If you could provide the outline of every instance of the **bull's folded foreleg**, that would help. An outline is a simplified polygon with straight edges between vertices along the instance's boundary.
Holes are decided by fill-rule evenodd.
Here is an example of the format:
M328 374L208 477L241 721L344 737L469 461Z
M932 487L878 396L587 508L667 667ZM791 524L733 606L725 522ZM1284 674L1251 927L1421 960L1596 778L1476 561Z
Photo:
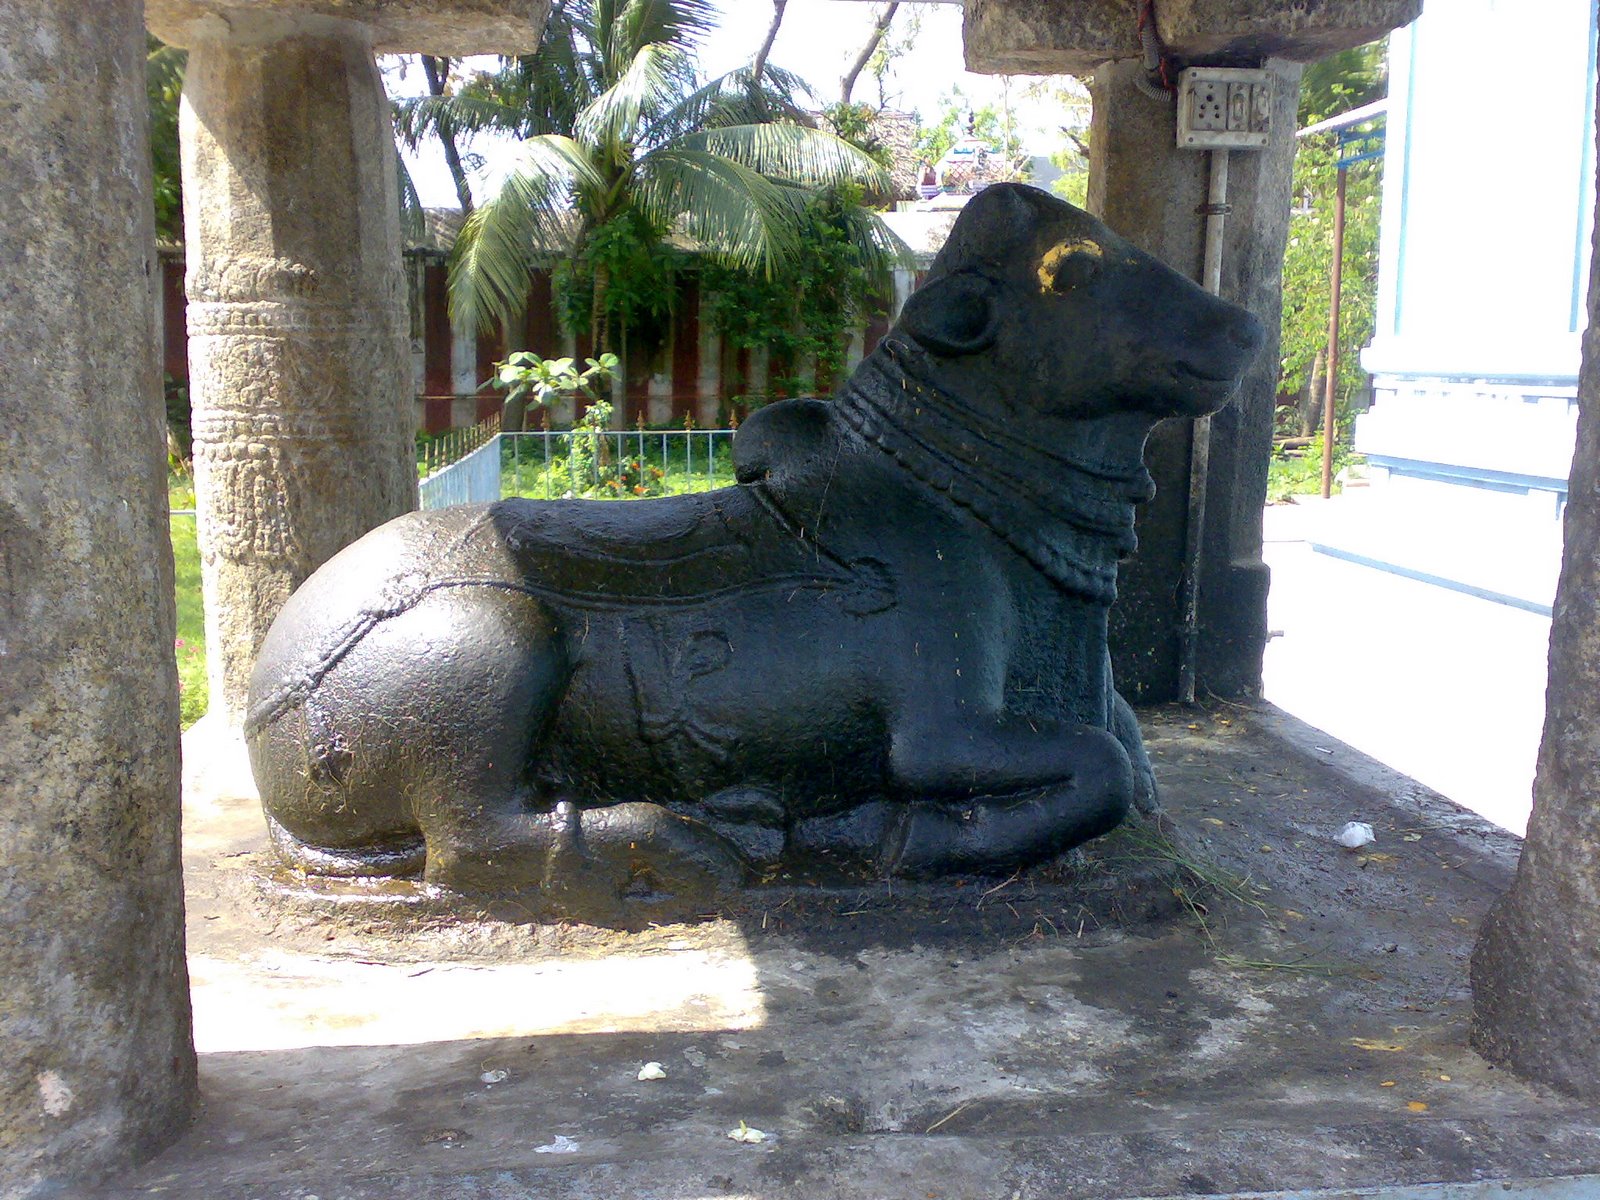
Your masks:
M594 920L621 916L627 899L635 895L693 901L707 899L742 882L746 865L737 848L701 822L682 817L654 803L625 803L583 810L566 801L545 812L489 813L467 811L455 816L447 825L430 827L426 879L448 887L479 891L537 887L555 908Z
M1046 723L1002 716L980 722L941 726L933 723L902 731L891 741L891 773L896 789L912 797L900 819L884 838L882 865L887 872L905 875L935 875L949 872L1003 870L1041 861L1115 827L1125 816L1137 790L1128 754L1113 733L1086 727L1055 727Z

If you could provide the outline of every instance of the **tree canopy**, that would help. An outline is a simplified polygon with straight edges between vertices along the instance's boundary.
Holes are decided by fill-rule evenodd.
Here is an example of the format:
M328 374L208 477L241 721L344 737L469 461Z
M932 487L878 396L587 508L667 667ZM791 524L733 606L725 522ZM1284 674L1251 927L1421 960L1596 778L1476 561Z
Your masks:
M183 238L182 186L178 129L178 113L186 63L186 52L167 45L147 34L146 82L154 188L156 234L163 240L178 242Z
M804 88L798 79L767 64L758 77L749 67L709 81L699 80L694 50L716 15L710 0L569 0L551 12L538 54L502 60L498 71L467 82L452 94L420 97L399 105L396 126L409 141L444 131L456 136L492 131L518 138L514 162L494 195L468 216L451 263L451 302L457 314L481 328L518 319L526 301L529 273L551 257L567 257L570 289L588 294L593 345L605 346L610 315L626 316L633 298L620 293L669 268L663 244L674 235L717 263L770 275L794 255L808 208L823 188L886 183L882 168L858 147L806 123L795 98ZM857 225L865 240L854 248L862 262L880 262L894 252L894 237L875 219Z
M1320 373L1326 349L1331 296L1332 242L1338 172L1336 136L1330 133L1300 140L1293 169L1292 192L1296 204L1284 260L1280 394L1306 393L1300 406L1303 433L1315 429L1320 414ZM1365 382L1358 353L1374 336L1382 159L1356 164L1348 169L1342 273L1340 343L1337 393L1346 397ZM1381 41L1335 54L1305 68L1297 116L1302 127L1373 102L1387 94L1386 43Z

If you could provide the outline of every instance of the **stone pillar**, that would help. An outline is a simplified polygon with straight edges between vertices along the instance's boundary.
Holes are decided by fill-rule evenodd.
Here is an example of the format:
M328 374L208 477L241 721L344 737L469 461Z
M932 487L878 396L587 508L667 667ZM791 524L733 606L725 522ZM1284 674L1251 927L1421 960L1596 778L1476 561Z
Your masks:
M1221 295L1254 311L1267 328L1267 341L1234 402L1213 418L1201 563L1198 691L1226 697L1259 694L1266 634L1267 569L1261 558L1262 524L1277 378L1282 263L1288 229L1299 63L1268 60L1275 81L1271 142L1265 149L1231 151ZM1094 109L1088 207L1122 235L1190 277L1200 279L1203 254L1208 152L1176 149L1174 105L1145 96L1135 86L1143 68L1137 60L1121 60L1098 67L1093 76ZM1138 513L1139 550L1119 575L1119 600L1111 616L1114 669L1119 689L1136 703L1176 699L1182 636L1180 594L1184 580L1191 421L1171 421L1154 431L1146 457L1158 488L1156 499Z
M0 1195L69 1195L68 1183L161 1147L185 1127L196 1096L186 977L179 844L178 716L172 562L165 490L165 424L157 358L152 352L157 269L144 84L145 35L141 0L64 4L56 0L7 0L0 8L0 90L11 115L0 131L8 205L0 230L0 357L7 385L0 415L0 724Z
M196 492L213 722L237 726L256 649L288 594L322 562L373 526L416 506L408 327L398 221L396 169L388 107L365 28L320 17L303 32L274 27L191 43L181 118Z
M1487 918L1472 959L1473 1043L1485 1057L1547 1084L1590 1099L1600 1098L1600 873L1600 561L1600 249L1600 228L1597 224L1578 391L1579 417L1565 520L1563 562L1553 609L1546 716L1527 836L1513 886Z

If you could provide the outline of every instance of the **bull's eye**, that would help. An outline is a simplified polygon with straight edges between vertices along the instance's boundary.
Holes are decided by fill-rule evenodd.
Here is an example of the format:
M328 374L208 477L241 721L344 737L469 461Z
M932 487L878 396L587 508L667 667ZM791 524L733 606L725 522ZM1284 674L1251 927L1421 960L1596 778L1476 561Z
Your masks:
M1102 248L1094 241L1064 241L1051 248L1040 261L1038 275L1041 291L1067 292L1090 283L1099 273L1103 258Z

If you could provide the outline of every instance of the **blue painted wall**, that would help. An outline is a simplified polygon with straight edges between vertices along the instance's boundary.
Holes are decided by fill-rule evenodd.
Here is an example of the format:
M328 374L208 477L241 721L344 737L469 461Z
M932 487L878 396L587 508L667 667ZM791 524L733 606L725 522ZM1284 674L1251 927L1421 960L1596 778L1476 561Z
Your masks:
M1595 5L1592 0L1429 0L1422 18L1391 38L1390 113L1383 207L1377 335L1362 360L1372 373L1571 382L1576 377L1594 196Z

